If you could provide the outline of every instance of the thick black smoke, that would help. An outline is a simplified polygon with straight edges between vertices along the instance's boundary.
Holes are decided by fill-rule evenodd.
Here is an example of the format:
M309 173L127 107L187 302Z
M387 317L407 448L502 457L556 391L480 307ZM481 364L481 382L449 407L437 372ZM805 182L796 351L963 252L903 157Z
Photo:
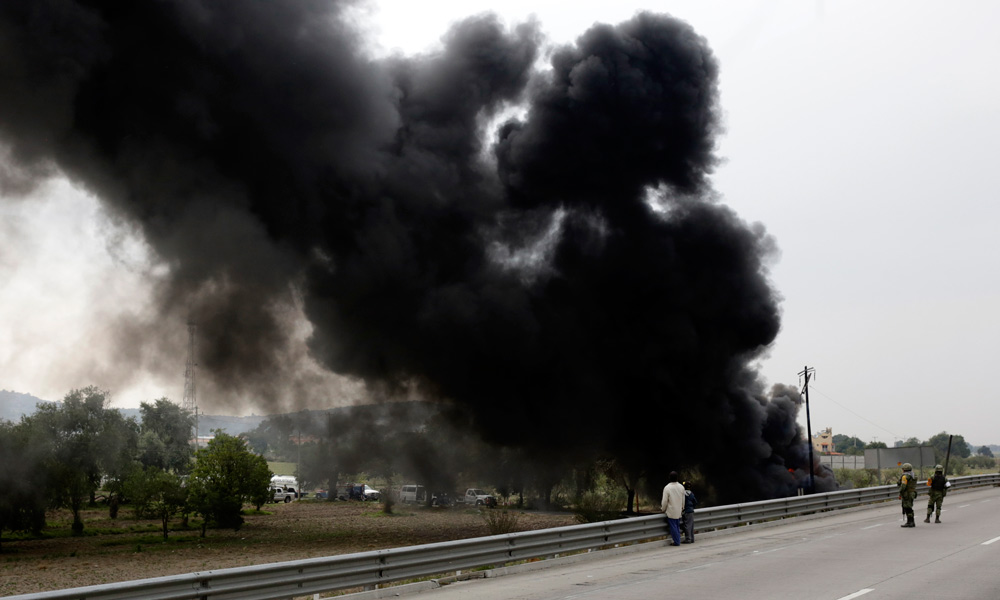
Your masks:
M7 194L28 189L34 180L57 171L90 188L122 219L136 223L171 271L160 297L164 316L190 311L200 328L201 368L222 385L271 398L288 349L289 307L299 301L314 328L309 347L323 366L392 391L414 391L463 406L483 437L492 443L521 448L539 461L610 455L654 478L670 469L700 465L724 499L793 493L803 460L793 400L769 400L750 364L775 339L780 312L763 263L773 248L769 236L714 200L707 180L716 164L715 139L720 127L716 61L705 40L683 21L645 13L617 26L598 25L552 55L551 70L536 70L542 40L532 24L507 31L492 15L467 19L448 32L442 53L372 61L334 2L105 2L34 0L0 3L0 139L11 159L1 182ZM487 136L491 121L518 104L525 116L503 123L492 141Z

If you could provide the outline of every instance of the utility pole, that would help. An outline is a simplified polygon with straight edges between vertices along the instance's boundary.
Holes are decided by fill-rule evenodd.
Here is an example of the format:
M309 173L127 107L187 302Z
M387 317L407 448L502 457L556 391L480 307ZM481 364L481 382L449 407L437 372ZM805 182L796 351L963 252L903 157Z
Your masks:
M808 385L810 380L810 376L815 374L815 368L811 369L805 366L803 371L797 375L804 379L803 388L803 392L805 400L807 421L807 438L809 449L809 468L810 472L809 489L809 494L814 493L814 467L813 444L813 440L811 432L811 423L809 405Z
M187 326L189 335L188 352L185 371L185 382L183 403L182 408L194 415L195 430L194 440L197 448L199 435L198 426L198 410L196 398L195 372L197 364L195 358L195 342L196 326L193 321L188 321Z

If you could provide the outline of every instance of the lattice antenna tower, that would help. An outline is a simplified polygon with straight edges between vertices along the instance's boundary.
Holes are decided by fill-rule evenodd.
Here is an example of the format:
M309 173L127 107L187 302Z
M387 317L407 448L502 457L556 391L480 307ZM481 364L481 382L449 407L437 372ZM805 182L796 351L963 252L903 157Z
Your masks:
M182 407L193 414L197 413L196 390L196 368L197 364L195 358L195 345L196 325L189 321L187 325L189 335L188 352L185 373L185 382L183 402Z

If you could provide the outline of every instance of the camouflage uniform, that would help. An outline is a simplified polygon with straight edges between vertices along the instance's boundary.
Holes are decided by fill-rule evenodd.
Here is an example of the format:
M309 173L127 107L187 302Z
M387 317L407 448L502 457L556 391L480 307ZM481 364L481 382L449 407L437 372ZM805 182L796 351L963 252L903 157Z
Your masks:
M928 479L927 485L931 487L929 494L929 499L927 509L927 516L924 522L929 524L931 515L936 510L935 523L940 523L940 517L943 500L947 492L947 478L942 474L943 469L941 465L935 467L935 475Z
M902 501L902 511L906 518L906 522L901 527L915 527L914 519L913 502L917 495L916 478L912 472L912 467L908 462L903 465L904 471L898 483L899 497Z

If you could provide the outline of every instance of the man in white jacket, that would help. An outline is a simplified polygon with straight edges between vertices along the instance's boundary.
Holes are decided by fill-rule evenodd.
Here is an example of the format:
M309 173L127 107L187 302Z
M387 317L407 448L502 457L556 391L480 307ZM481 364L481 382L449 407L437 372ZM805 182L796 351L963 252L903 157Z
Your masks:
M678 482L679 476L677 472L673 471L669 474L670 482L665 487L663 491L661 503L661 509L666 515L670 534L672 541L671 546L680 546L680 520L683 514L685 489L682 484Z

